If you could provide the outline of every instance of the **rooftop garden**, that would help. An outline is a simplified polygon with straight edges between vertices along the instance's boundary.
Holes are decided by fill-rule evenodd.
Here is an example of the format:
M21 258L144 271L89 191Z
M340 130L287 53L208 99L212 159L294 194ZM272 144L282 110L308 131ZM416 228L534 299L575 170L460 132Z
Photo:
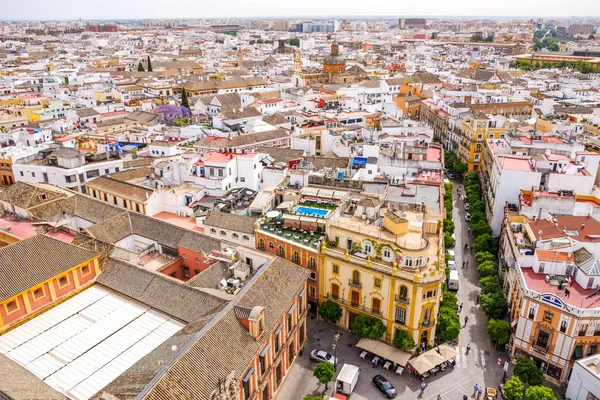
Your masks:
M284 226L283 220L278 218L266 218L260 225L261 230L308 247L316 248L318 243L319 238L323 235L324 231L321 227L308 226L304 227L302 226L298 227L294 226Z
M327 210L331 211L336 209L337 205L333 202L321 201L303 199L301 200L300 201L299 206L310 207L314 208Z

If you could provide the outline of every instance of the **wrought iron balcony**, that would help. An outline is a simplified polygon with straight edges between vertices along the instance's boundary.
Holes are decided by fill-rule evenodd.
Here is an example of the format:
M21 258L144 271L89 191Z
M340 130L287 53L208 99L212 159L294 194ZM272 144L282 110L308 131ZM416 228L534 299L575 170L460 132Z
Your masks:
M401 303L409 305L408 304L410 303L410 299L407 297L402 297L396 294L394 297L395 301Z
M362 289L362 282L357 281L350 279L349 278L348 284L349 286L354 287L360 289Z
M382 311L380 310L375 310L371 308L363 306L358 303L357 303L347 300L340 298L336 298L332 296L328 293L326 297L337 303L345 305L365 312L378 317L382 317L383 315Z
M435 325L435 319L432 319L428 321L422 321L420 325L421 328L427 328L431 327Z

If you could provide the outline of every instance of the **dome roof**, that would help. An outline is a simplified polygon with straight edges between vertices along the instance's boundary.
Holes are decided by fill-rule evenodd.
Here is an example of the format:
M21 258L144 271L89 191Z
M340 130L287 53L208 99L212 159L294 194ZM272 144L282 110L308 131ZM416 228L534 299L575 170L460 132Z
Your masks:
M324 64L333 65L344 65L345 63L345 59L341 57L337 56L326 56L324 60Z

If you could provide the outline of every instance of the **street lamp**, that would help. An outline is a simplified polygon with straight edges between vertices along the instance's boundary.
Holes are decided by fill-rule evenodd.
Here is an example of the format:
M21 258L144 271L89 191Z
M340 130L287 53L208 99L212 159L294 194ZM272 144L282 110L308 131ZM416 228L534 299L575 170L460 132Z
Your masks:
M334 342L332 345L332 349L334 352L334 356L335 360L334 365L334 369L337 369L337 361L338 363L337 356L337 343L340 337L340 335L339 333L335 333L334 337Z

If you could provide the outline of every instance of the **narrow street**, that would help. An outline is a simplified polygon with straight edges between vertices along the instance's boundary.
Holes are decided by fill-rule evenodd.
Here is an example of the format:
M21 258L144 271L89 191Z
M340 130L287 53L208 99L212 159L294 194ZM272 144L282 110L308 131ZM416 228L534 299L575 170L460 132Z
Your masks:
M397 375L381 368L373 369L368 360L362 360L358 357L360 350L355 346L359 338L344 330L340 330L341 337L338 343L337 357L340 365L347 363L359 366L361 374L354 392L350 397L351 400L365 400L384 399L383 395L372 385L371 380L377 374L383 374L398 389L398 398L433 400L441 393L442 398L460 400L466 394L472 399L476 399L473 390L474 385L496 388L501 381L503 373L502 366L506 360L506 353L494 349L487 336L487 319L476 301L479 290L474 254L463 250L465 243L472 245L472 239L468 232L468 223L464 219L464 210L463 201L457 197L458 190L464 192L463 185L455 181L453 217L455 223L456 245L456 255L460 286L458 293L458 303L464 303L460 316L462 325L466 315L469 319L467 325L461 329L457 350L458 354L455 367L427 379L428 386L423 395L420 394L418 378L409 374ZM307 395L320 395L324 388L311 373L316 363L309 361L310 350L319 349L330 352L336 328L314 317L307 322L307 340L303 348L303 355L297 359L276 396L276 400L300 400ZM469 261L469 268L461 269L463 259ZM471 351L466 355L466 347L471 342ZM497 365L500 358L502 365ZM484 399L486 395L482 395L480 400Z

